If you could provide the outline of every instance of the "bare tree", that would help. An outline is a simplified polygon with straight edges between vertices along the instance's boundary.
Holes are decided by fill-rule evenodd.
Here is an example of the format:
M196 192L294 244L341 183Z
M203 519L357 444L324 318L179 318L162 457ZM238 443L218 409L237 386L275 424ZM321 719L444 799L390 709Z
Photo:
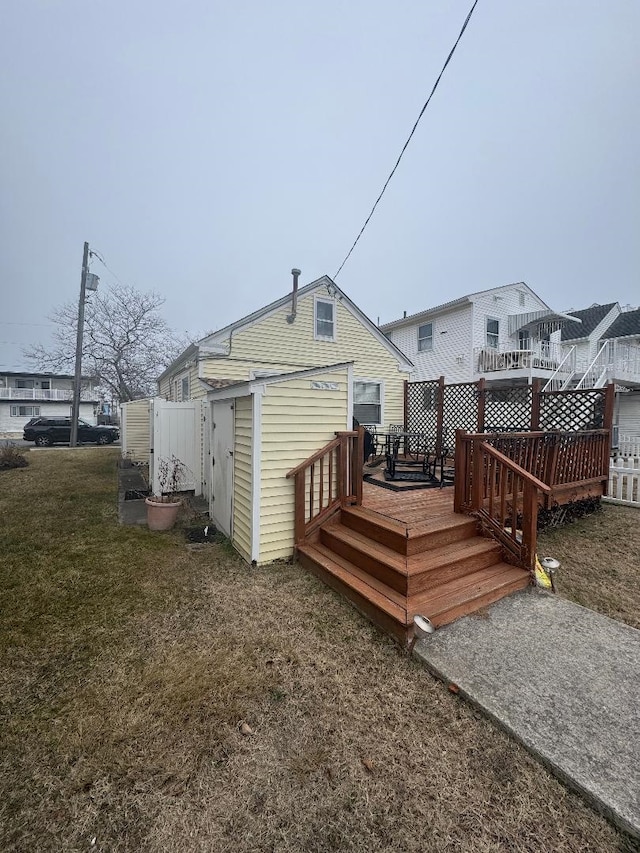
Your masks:
M141 292L130 286L114 285L107 289L91 294L86 303L84 331L82 373L96 377L112 400L123 402L152 395L156 392L156 378L190 343L186 336L173 333L159 312L165 300L155 292ZM74 368L77 319L77 304L68 303L56 308L49 318L56 326L51 346L37 345L24 351L24 356L40 370L72 373Z

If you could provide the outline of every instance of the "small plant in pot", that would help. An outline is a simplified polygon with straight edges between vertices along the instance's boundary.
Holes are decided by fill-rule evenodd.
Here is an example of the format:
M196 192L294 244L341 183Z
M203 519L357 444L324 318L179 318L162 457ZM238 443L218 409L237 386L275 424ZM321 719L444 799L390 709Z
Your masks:
M145 502L147 507L147 523L150 530L157 531L169 530L174 526L182 501L177 495L183 488L188 470L186 465L179 459L173 455L171 457L160 459L158 464L157 479L160 485L160 494L146 498Z

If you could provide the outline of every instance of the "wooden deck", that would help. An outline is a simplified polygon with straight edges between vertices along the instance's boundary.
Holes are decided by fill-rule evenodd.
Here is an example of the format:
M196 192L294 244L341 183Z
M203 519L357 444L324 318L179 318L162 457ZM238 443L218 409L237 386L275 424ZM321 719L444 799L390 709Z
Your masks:
M453 487L397 492L364 483L362 506L346 507L316 530L309 540L298 546L298 560L344 596L384 630L405 643L411 638L414 614L427 616L437 628L528 585L529 572L504 562L500 546L494 540L481 536L475 519L453 511Z

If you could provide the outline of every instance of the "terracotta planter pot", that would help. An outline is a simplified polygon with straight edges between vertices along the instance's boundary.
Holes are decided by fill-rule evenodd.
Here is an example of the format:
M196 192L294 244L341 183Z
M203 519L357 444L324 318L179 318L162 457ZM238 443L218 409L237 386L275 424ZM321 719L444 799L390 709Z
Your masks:
M162 502L151 498L146 498L145 503L147 507L147 520L148 528L153 531L163 531L171 529L174 525L176 521L178 512L181 505L181 501Z

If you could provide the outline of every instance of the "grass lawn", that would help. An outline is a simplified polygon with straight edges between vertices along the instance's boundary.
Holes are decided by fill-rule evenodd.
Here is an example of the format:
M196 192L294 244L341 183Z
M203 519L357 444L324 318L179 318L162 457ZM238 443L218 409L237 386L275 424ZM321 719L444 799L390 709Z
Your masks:
M561 567L557 574L557 586L559 594L591 609L640 629L640 509L602 503L602 509L593 515L560 528L548 530L538 538L538 554L554 556L561 561Z
M633 851L633 844L551 776L521 748L423 670L328 589L298 567L282 563L259 569L247 567L223 544L188 551L179 533L151 534L145 529L119 527L116 520L116 450L86 449L78 451L31 451L29 468L0 473L0 605L0 851L235 851L479 851Z

